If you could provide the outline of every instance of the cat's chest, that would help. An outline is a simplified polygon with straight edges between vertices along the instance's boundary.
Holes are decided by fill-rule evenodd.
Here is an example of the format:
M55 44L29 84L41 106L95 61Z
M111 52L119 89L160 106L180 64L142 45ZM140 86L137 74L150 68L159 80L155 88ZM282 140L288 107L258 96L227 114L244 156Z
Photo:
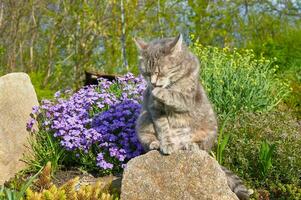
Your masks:
M151 111L153 119L155 120L159 118L165 118L171 128L173 128L186 127L189 122L189 117L185 115L187 114L174 112L174 111L167 108L164 108L164 106L162 107L154 109L152 112Z
M166 115L166 117L168 120L170 127L174 128L187 127L190 122L190 118L185 114L183 113L179 114L181 113L171 112L167 112Z

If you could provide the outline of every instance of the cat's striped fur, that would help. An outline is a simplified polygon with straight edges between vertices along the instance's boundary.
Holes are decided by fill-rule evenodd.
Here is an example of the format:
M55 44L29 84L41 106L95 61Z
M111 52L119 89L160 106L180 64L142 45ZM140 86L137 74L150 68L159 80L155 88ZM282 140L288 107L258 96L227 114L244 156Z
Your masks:
M217 121L211 105L202 86L199 81L199 62L196 56L187 48L182 39L182 34L177 37L155 40L149 43L144 42L140 39L136 39L135 41L140 52L139 61L139 70L147 82L147 88L144 94L143 105L142 111L138 119L136 127L139 139L146 150L158 149L164 154L170 154L178 150L203 150L210 151L217 137ZM237 195L240 199L247 199L249 195L247 190L238 177L223 168L228 178L228 183L231 188Z

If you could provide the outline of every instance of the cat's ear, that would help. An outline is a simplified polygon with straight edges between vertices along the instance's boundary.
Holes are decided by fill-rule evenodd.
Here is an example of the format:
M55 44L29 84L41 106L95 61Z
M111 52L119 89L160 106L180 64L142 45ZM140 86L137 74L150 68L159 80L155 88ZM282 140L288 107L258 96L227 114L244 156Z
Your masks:
M170 52L175 53L182 51L182 48L183 38L182 34L179 34L173 41L169 46L170 50Z
M140 51L145 50L148 46L148 44L146 42L139 38L133 38L134 41L137 47Z

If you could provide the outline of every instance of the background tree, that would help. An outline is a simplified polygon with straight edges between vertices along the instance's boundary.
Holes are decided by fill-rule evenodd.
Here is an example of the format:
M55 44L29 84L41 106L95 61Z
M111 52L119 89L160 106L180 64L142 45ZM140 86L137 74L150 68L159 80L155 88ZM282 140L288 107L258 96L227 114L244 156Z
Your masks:
M256 0L252 1L242 0L225 1L217 0L210 1L204 0L173 1L169 0L96 0L92 1L84 0L31 0L27 1L9 0L1 0L0 5L0 75L16 71L23 71L29 73L38 91L43 92L52 91L69 86L76 87L82 83L84 70L90 69L110 73L116 73L120 74L126 71L137 73L137 51L133 43L132 38L137 36L149 40L153 38L173 36L181 32L190 44L190 34L200 40L203 45L234 48L252 48L258 56L263 55L273 58L277 57L281 73L286 72L299 84L300 77L301 49L301 29L300 25L301 11L301 2L292 0L282 1Z

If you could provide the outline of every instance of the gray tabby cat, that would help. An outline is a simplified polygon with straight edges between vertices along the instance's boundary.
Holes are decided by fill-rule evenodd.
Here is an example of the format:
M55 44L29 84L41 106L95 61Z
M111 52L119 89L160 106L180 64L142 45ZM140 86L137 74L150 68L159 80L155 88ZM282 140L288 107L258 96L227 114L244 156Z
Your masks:
M163 154L170 154L179 150L191 150L195 151L200 149L210 151L217 137L217 121L211 105L199 80L199 73L200 71L199 62L196 56L190 52L184 43L181 35L175 38L168 38L157 40L147 43L140 39L135 39L135 41L140 53L139 60L139 70L147 82L147 88L143 97L143 107L136 126L139 140L147 151L159 149ZM249 199L249 193L238 177L223 168L228 178L228 184L240 199Z
M217 138L217 122L213 110L199 81L199 65L198 60L187 48L182 41L182 35L175 39L170 39L157 40L147 44L141 40L137 39L136 41L141 54L140 61L140 71L146 80L148 86L144 95L143 110L137 124L137 128L140 139L145 148L151 150L160 148L161 152L165 154L169 154L180 149L190 149L194 150L200 148L209 151Z

